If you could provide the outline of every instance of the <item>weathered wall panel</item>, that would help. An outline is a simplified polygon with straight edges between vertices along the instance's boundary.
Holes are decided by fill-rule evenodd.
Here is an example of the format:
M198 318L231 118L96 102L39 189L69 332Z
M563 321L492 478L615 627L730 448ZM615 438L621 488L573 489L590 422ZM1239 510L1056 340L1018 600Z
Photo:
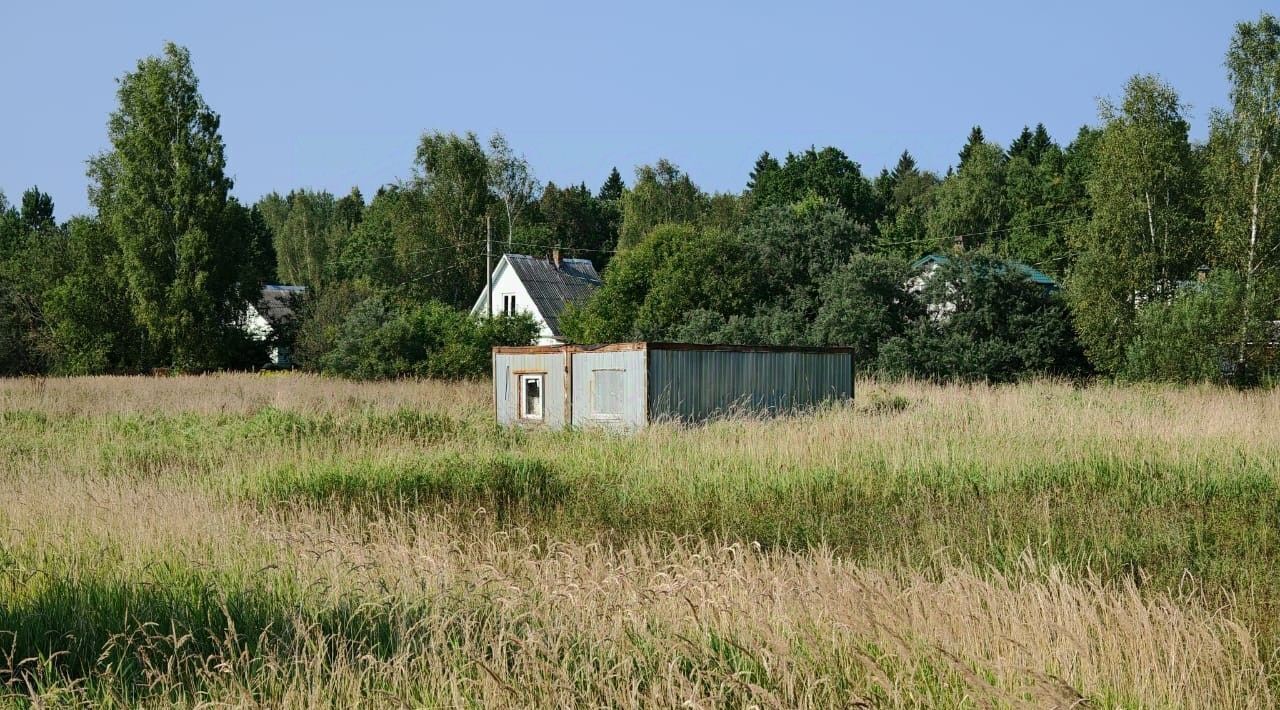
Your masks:
M666 418L695 421L740 411L746 413L759 412L771 414L813 406L827 400L851 398L853 394L853 360L850 352L823 352L686 349L651 348L648 352L648 388L650 422Z
M594 352L589 351L573 353L573 375L572 380L573 400L573 426L587 428L599 427L620 430L633 430L646 425L645 350ZM617 393L603 393L597 390L601 383L622 388ZM608 373L607 377L595 377L596 370ZM619 405L616 411L609 411L615 403Z
M503 425L515 424L559 429L566 425L566 384L565 373L566 355L562 352L518 354L494 352L494 384L497 422ZM518 417L518 377L522 373L544 372L544 394L543 419L539 422L522 419Z

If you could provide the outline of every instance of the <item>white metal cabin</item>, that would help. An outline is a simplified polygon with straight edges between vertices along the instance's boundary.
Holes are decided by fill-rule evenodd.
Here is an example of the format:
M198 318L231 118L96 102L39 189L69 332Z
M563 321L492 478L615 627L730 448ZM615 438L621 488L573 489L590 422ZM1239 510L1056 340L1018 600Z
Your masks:
M770 415L809 408L825 402L852 399L854 392L854 360L852 348L821 348L682 344L637 342L595 346L556 346L494 347L493 352L494 413L498 424L559 429L567 427L635 430L655 421L672 420L691 422L737 413Z

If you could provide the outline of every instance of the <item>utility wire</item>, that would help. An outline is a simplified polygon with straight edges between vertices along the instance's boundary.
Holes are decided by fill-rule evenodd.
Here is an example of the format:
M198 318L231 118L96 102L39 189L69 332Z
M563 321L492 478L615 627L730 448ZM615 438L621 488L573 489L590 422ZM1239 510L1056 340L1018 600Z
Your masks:
M508 240L508 244L516 244L527 247L531 247L545 249L560 249L564 251L607 253L613 254L618 253L618 249L605 249L577 247L554 246L519 240Z

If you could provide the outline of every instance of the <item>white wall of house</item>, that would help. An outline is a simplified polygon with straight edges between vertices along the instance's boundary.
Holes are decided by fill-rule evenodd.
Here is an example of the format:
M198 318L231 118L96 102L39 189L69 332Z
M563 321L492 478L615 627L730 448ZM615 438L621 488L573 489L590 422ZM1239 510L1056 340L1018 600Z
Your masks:
M937 263L927 263L918 274L910 278L906 284L907 292L914 295L922 294L940 267ZM926 314L934 321L946 321L956 309L955 303L951 301L941 303L926 303ZM955 287L948 285L948 292L955 293Z
M243 330L251 336L260 339L265 339L272 335L273 331L272 327L265 317L261 315L254 304L250 303L245 310Z
M562 344L562 340L554 335L529 295L523 283L518 277L514 269L509 267L504 256L495 268L494 287L491 316L504 315L504 303L510 303L509 299L514 299L514 313L529 313L539 326L537 344L542 345ZM482 291L472 311L473 315L483 315L486 311L487 289Z
M274 329L271 324L258 310L253 303L247 305L242 326L243 330L252 337L259 340L266 340L274 334ZM281 352L279 347L271 346L268 351L270 363L278 366L288 364L286 354Z

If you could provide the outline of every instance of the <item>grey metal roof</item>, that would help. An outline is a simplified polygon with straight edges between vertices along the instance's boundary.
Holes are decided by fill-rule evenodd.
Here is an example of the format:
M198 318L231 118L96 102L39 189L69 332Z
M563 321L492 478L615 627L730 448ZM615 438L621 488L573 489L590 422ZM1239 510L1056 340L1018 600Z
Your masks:
M559 318L567 304L584 301L602 283L592 263L588 259L562 258L558 269L550 260L517 254L505 254L506 261L515 271L553 334L560 335Z
M267 285L262 288L259 300L255 305L259 313L270 323L274 326L295 317L294 309L297 304L297 299L306 293L306 286L284 285Z

